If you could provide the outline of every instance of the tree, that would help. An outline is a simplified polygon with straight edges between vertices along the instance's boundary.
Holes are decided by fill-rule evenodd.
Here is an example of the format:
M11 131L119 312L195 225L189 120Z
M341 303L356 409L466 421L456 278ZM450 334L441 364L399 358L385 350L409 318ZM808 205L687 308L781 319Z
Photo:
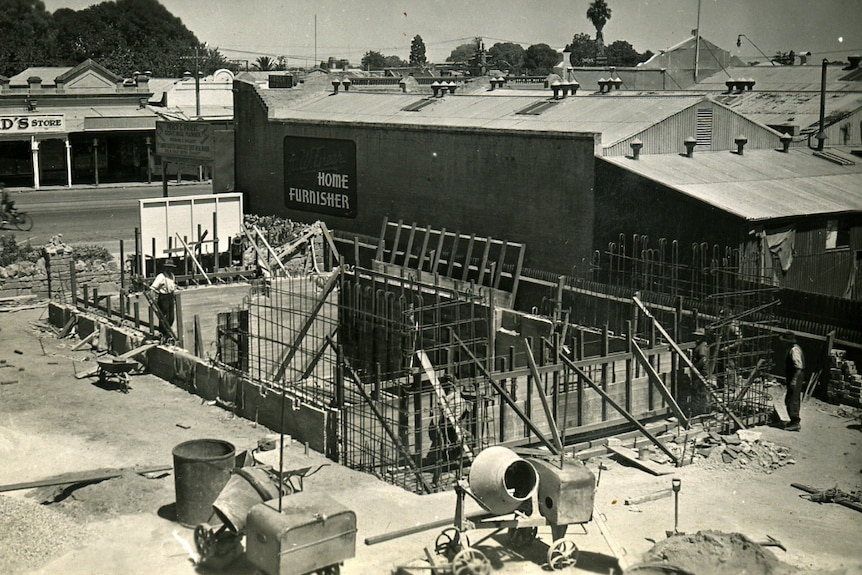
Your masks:
M382 53L375 51L367 51L361 60L361 64L362 68L368 71L373 70L382 70L386 65L386 61L385 57Z
M276 70L276 63L271 57L263 55L256 58L253 64L252 63L252 68L259 71L271 71Z
M632 46L629 42L622 40L617 40L608 46L606 50L607 60L608 65L615 66L636 66L641 61L641 56Z
M45 9L44 2L37 0L3 0L0 16L0 74L11 76L34 64L50 64L55 51L54 32L51 15Z
M475 42L460 45L454 49L452 51L445 61L449 62L469 62L475 58L479 50L479 45Z
M570 52L570 62L572 66L589 66L595 64L596 43L588 34L583 33L579 33L574 35L573 39L571 44L566 46L566 51Z
M518 44L512 43L496 43L488 50L488 64L492 67L502 70L507 70L512 74L517 73L523 68L525 56L525 51L523 47Z
M412 39L409 60L410 65L415 66L423 66L427 63L426 48L421 36L417 35Z
M385 56L383 67L388 68L407 67L408 63L399 57L394 55L389 56Z
M591 21L597 31L596 38L596 59L604 56L603 28L611 17L611 10L604 0L593 0L590 5L586 13L587 19Z
M562 56L548 45L543 43L529 46L526 50L524 65L532 75L547 75L559 62Z

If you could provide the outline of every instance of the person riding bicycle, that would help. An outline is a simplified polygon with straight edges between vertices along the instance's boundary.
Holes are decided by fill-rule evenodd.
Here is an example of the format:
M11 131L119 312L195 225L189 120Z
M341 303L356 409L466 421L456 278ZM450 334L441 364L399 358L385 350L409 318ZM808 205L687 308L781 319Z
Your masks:
M10 199L9 193L4 183L0 182L0 218L4 224L7 223L14 209L14 201Z

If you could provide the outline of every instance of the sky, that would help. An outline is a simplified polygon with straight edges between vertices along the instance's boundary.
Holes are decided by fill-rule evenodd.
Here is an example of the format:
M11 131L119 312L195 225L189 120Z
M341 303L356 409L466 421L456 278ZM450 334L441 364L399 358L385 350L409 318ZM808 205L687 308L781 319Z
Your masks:
M429 61L444 62L454 48L482 36L486 49L499 42L515 42L526 46L543 43L561 51L577 32L595 36L595 29L585 15L591 0L159 0L200 39L229 58L253 61L259 56L287 56L289 66L302 66L333 57L358 64L365 52L374 51L408 60L412 38L418 34L423 40ZM613 13L604 30L605 44L625 39L638 51L658 52L687 39L698 25L699 4L701 36L746 61L761 60L778 52L811 52L810 64L824 59L845 61L848 54L862 54L862 2L858 0L606 0ZM49 13L63 7L79 10L99 2L92 0L43 0Z

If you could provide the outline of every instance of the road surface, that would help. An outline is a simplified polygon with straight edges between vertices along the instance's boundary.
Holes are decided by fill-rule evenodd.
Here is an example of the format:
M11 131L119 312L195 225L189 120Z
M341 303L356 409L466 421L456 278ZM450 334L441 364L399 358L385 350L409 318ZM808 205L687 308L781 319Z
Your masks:
M56 188L34 191L12 192L12 198L16 203L16 207L29 213L35 219L32 231L2 230L0 234L14 234L18 242L29 240L38 245L46 243L55 235L62 234L62 240L69 245L92 244L102 245L115 254L120 253L119 242L124 239L126 254L134 251L135 228L139 226L138 199L163 197L161 183L151 185L113 186L101 186L97 188ZM169 197L209 194L213 191L210 183L193 183L177 185L173 182L168 189Z

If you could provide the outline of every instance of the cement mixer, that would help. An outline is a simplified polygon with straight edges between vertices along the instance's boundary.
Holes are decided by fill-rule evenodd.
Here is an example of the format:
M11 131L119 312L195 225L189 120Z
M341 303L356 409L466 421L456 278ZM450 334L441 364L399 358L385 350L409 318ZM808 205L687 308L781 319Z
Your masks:
M453 526L445 528L435 540L435 554L451 561L451 571L456 575L485 575L491 571L490 562L476 546L505 529L508 529L508 543L513 547L524 547L537 538L539 526L550 526L552 541L548 546L547 563L551 570L562 569L576 564L579 551L576 544L565 536L569 524L585 524L592 519L596 477L581 462L557 457L553 462L537 456L521 456L506 447L492 446L478 453L472 462L467 479L460 479L455 487L457 497ZM370 545L447 525L448 521L440 521L366 539L365 544ZM468 497L477 502L485 512L467 515L465 504ZM490 534L475 540L475 532L491 529Z

